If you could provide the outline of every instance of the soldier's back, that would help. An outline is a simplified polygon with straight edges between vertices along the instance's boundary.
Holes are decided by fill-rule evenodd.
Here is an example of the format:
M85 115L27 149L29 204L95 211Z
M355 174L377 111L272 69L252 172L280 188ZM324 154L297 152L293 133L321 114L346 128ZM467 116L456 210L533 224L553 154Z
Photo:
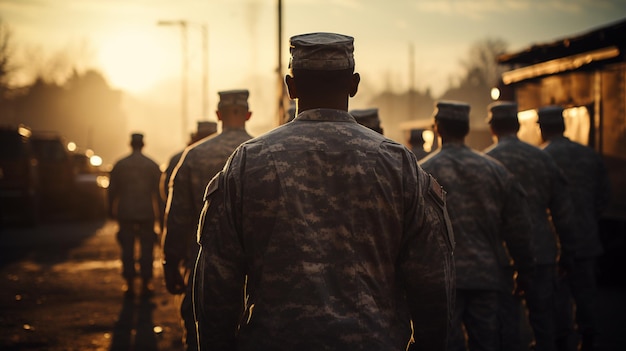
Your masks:
M154 206L156 200L154 196L159 196L159 185L161 173L158 164L148 157L139 152L135 152L130 155L118 161L115 165L111 172L111 182L110 187L114 188L119 200L118 205L118 219L141 220L151 220L155 219Z
M456 241L455 258L457 273L457 289L476 289L499 290L504 288L502 277L494 273L506 264L507 258L503 256L500 248L503 239L500 232L504 209L513 190L514 184L513 175L499 162L462 144L444 144L441 149L430 155L420 163L424 170L432 174L447 192L447 203Z
M565 137L561 136L553 139L544 146L544 150L552 157L564 174L568 183L568 188L573 201L576 213L576 222L582 233L582 239L577 247L577 256L595 256L601 254L603 251L598 232L598 222L601 212L607 204L609 199L609 182L606 170L600 155L590 148L581 144L572 141Z
M507 169L513 173L526 192L532 230L534 253L538 263L546 264L555 262L557 253L557 240L553 233L552 225L546 210L550 209L558 229L563 236L563 245L567 236L573 236L575 231L571 224L575 218L569 194L566 187L566 181L561 171L549 154L538 148L522 141L515 137L506 137L499 140L498 144L485 150L486 154L493 157L502 163Z

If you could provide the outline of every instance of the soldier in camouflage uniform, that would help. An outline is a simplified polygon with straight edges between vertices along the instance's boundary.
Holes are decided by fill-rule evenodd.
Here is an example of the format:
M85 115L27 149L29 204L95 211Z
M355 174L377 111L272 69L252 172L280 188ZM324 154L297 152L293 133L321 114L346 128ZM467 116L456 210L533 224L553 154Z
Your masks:
M354 72L353 37L331 33L312 33L291 37L291 74L286 77L290 97L297 100L298 115L294 120L243 144L234 152L224 169L209 184L199 230L200 251L194 279L194 304L202 350L405 350L411 338L411 320L414 328L414 339L422 350L445 350L454 286L453 241L447 220L444 192L435 180L418 167L414 155L403 146L357 123L348 112L348 99L356 94L360 76Z
M572 268L574 257L578 230L575 224L575 214L564 175L551 157L539 148L519 140L517 133L520 127L518 116L518 105L513 102L495 102L488 107L489 113L488 120L492 133L497 139L497 143L486 149L485 153L503 163L506 168L513 173L526 191L530 214L533 255L536 259L536 267L528 291L506 296L501 313L503 321L503 350L521 350L520 320L521 300L522 294L526 301L530 324L534 333L535 351L555 350L555 326L553 310L557 277L557 262L562 273Z
M245 130L245 124L251 116L248 105L249 92L244 90L219 91L220 100L218 104L217 117L222 123L222 132L216 136L201 140L185 149L178 165L175 169L170 182L170 195L166 211L166 223L163 242L164 274L167 290L173 294L184 294L181 306L181 314L185 328L184 340L187 350L197 350L197 343L190 283L189 278L193 269L199 248L196 238L198 219L202 209L204 192L210 179L222 169L231 153L243 142L252 138Z
M358 123L371 129L381 134L384 134L377 108L369 108L367 109L354 109L349 112L355 119Z
M417 159L419 161L425 157L429 154L424 148L425 141L423 137L424 129L411 129L409 132L409 138L408 143L411 147L411 151L415 154Z
M557 340L559 350L575 350L577 342L573 332L573 310L570 302L572 296L576 305L576 319L582 350L592 350L595 331L594 312L594 302L596 290L595 260L603 251L598 231L599 217L609 201L609 182L606 170L601 157L590 148L574 142L563 135L565 128L563 116L563 108L558 106L548 106L538 110L539 124L543 140L547 143L543 148L554 160L564 173L569 186L567 191L571 194L575 210L575 224L579 229L581 234L575 250L575 260L573 269L566 275L566 281L559 285L557 296Z
M463 143L469 131L469 104L453 101L441 101L436 104L434 116L436 132L442 137L442 148L419 161L424 170L432 174L448 193L448 208L457 244L454 256L457 273L456 303L449 350L466 350L466 342L471 350L499 350L497 313L501 293L511 293L513 272L508 269L510 262L505 243L518 271L518 284L526 285L535 263L530 250L529 222L527 218L528 211L524 191L502 164L490 157L473 150ZM463 326L467 332L468 340L464 337Z
M169 184L171 176L175 168L178 164L184 151L184 149L172 156L169 161L165 171L162 173L161 180L161 193L164 204L166 203L169 192ZM212 121L197 121L197 131L191 134L191 137L187 146L191 145L217 132L217 123Z
M139 240L141 255L139 259L142 282L142 295L147 296L152 294L151 280L153 276L154 246L157 240L157 234L154 230L156 219L161 226L161 198L159 192L159 183L161 172L157 164L141 152L144 145L142 134L134 133L131 138L132 153L115 164L110 174L110 183L108 189L109 216L118 221L119 227L117 238L120 245L123 267L123 276L126 281L126 295L131 298L134 294L134 280L136 276L135 263L135 240Z

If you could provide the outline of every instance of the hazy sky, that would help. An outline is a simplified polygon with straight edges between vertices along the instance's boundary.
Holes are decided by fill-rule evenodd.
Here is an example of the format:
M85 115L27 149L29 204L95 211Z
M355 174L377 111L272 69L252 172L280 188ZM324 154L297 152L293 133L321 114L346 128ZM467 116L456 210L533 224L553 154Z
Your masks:
M201 113L202 51L201 24L208 27L208 70L210 118L214 118L217 90L250 88L251 109L256 112L249 124L260 131L269 129L274 121L278 61L277 24L277 0L0 0L0 16L12 29L16 44L22 47L40 47L44 53L67 48L87 47L82 64L100 69L107 77L111 86L124 90L141 99L154 99L175 106L180 103L181 47L181 26L156 26L159 20L185 20L190 24L187 33L189 65L189 125L191 130ZM447 87L450 77L459 76L460 63L472 43L489 38L502 39L508 43L510 51L520 50L534 43L543 43L580 33L626 18L626 0L309 0L283 0L283 16L282 63L285 71L288 61L288 39L291 35L317 31L337 32L355 36L356 69L363 75L360 91L352 103L353 108L365 104L368 98L387 87L399 92L409 89L410 46L414 51L414 86L419 89L431 88L436 96Z

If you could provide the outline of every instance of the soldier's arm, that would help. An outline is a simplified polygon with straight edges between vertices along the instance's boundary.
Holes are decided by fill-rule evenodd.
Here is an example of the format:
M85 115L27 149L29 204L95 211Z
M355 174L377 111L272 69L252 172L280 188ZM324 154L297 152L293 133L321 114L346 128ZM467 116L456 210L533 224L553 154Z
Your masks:
M549 208L553 224L558 236L561 249L561 263L568 267L572 265L574 260L577 240L581 235L578 231L580 230L577 225L575 209L573 203L568 187L567 181L560 168L555 163L553 169L554 177L552 184L552 192L550 198Z
M152 181L153 183L153 200L155 215L158 221L159 230L162 231L164 224L164 203L163 199L161 195L161 189L160 185L162 172L160 170L157 164L155 162L155 167Z
M529 220L529 210L526 198L526 193L519 183L515 181L511 181L505 200L505 204L501 215L503 226L501 232L510 254L514 261L518 273L528 279L530 273L534 270L535 264L535 258L532 253L531 244L531 224Z
M446 350L447 335L451 319L455 293L455 272L453 256L454 239L445 204L445 192L434 179L419 169L419 203L411 210L414 211L413 220L408 222L409 240L405 243L400 268L404 277L414 330L414 337L417 349L424 350Z
M195 241L196 227L198 218L192 215L194 207L192 202L195 197L191 194L190 179L190 172L187 160L187 153L185 152L171 176L165 214L165 226L163 244L164 259L168 262L178 265L185 260L188 252L187 248L191 241Z
M237 233L232 224L224 181L223 174L221 171L208 185L205 204L200 219L198 234L198 239L201 246L194 273L193 298L199 341L201 345L201 350L236 350L236 333L240 316L244 307L243 292L245 281L245 273L242 247Z

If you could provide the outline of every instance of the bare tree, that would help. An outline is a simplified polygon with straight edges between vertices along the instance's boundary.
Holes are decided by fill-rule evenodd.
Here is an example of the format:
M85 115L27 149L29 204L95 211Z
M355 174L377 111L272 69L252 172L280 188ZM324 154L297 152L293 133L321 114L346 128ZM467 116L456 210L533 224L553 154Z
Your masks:
M0 17L0 99L4 98L6 93L9 89L10 79L10 75L14 69L13 62L12 30L6 25Z
M487 105L491 102L490 91L498 82L502 73L502 68L497 65L496 57L507 51L507 44L504 40L498 39L485 39L476 42L470 48L468 53L461 62L464 72L456 85L451 85L446 92L442 95L442 99L459 100L467 102L471 105L470 120L473 126L478 129L486 127L484 120L487 114Z
M484 87L492 87L496 85L502 73L502 68L497 65L496 57L506 52L508 45L504 40L495 38L488 38L475 43L471 46L466 60L462 60L461 64L464 68L466 72L464 83L471 86Z

